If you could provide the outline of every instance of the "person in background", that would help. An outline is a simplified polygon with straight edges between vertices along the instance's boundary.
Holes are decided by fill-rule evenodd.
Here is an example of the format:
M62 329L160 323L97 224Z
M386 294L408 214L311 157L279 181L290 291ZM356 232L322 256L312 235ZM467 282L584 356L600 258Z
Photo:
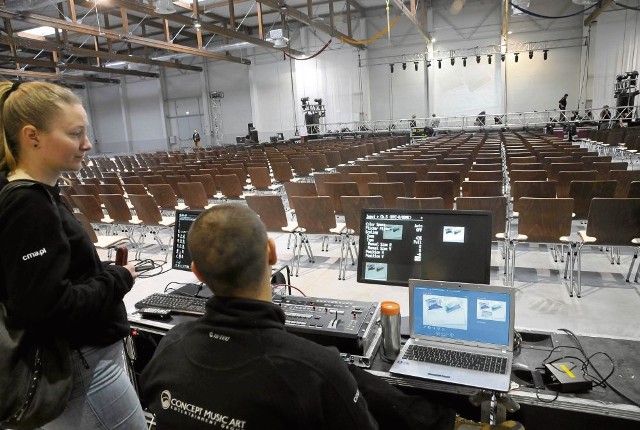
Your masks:
M87 135L88 124L87 115L79 98L69 89L46 82L0 82L1 133L0 138L0 189L18 179L31 185L11 190L5 197L0 214L0 243L6 244L0 260L0 297L13 324L45 339L62 337L68 341L71 351L73 387L66 408L58 418L44 426L43 430L90 429L113 429L142 430L147 428L141 405L125 370L123 340L130 331L123 299L133 286L136 274L134 265L116 266L102 264L91 240L73 214L62 202L57 184L63 172L79 170L85 155L92 147Z
M200 214L187 234L193 274L208 286L215 295L207 301L205 315L197 320L177 325L166 334L142 374L140 382L142 400L155 415L157 429L209 429L219 416L231 429L374 429L379 428L436 430L523 429L520 424L510 421L498 426L483 425L457 418L453 409L429 403L423 397L406 395L377 377L354 366L348 367L335 348L323 346L285 331L285 315L281 308L272 302L271 266L277 262L275 241L267 236L266 228L256 213L244 205L222 204L209 209Z
M567 104L567 100L568 94L564 94L562 98L559 100L558 104L560 111L560 122L565 122L567 121L566 112Z
M194 130L194 132L192 136L193 142L194 140L194 145L196 149L200 148L200 144L201 138L197 130Z
M413 114L410 121L409 122L410 129L414 129L412 128L416 127L416 116L417 115Z

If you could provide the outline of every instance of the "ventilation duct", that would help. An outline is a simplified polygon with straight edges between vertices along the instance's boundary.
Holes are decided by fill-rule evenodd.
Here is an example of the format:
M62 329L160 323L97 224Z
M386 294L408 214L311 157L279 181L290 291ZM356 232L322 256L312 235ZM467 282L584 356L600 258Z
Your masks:
M176 12L176 10L173 4L172 0L157 0L155 11L156 13L161 14L172 14Z

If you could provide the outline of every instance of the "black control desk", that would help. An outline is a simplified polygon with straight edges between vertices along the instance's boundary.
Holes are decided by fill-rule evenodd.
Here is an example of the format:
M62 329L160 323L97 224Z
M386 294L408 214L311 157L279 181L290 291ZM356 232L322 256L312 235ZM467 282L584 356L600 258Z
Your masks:
M544 334L521 331L522 338L521 347L514 355L514 371L512 375L512 385L509 396L521 406L519 412L507 414L507 418L521 420L528 430L537 429L549 430L564 429L610 430L640 428L640 408L617 394L610 388L595 386L588 392L576 394L562 392L556 397L556 391L536 390L529 379L530 373L523 368L534 369L542 366L542 362L554 347L563 346L576 347L575 341L565 333ZM475 388L394 375L388 372L391 364L383 360L378 352L371 361L370 372L407 391L420 394L436 402L442 402L452 405L461 415L476 420L480 419L479 408L469 403L469 397L479 391ZM583 348L588 355L605 351L614 361L616 370L607 381L618 390L630 398L640 402L640 342L635 341L578 336ZM195 318L185 315L175 315L169 320L147 320L134 313L129 316L131 327L138 333L150 333L157 337L163 335L176 324ZM601 354L593 356L592 361L604 377L611 372L611 362ZM581 357L580 351L569 348L561 348L552 357L572 356ZM139 351L144 364L154 351ZM407 332L405 325L407 318L403 318L403 333Z

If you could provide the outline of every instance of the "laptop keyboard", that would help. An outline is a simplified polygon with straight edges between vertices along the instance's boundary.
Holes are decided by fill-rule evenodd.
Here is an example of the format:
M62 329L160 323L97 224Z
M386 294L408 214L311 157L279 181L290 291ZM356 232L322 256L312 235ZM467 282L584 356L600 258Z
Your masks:
M507 358L495 356L478 354L416 345L409 345L402 359L445 365L490 373L506 374Z

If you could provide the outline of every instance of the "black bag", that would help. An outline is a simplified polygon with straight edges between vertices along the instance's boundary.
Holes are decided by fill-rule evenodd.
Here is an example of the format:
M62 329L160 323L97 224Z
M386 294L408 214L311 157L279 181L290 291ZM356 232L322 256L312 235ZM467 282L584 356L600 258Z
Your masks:
M4 305L0 302L0 427L20 430L37 428L57 418L65 409L72 387L72 375L70 353L67 341L59 338L53 339L41 339L22 329L12 327ZM10 183L4 187L0 193L0 208L5 197L12 190L20 187L35 186L46 192L54 205L54 199L45 188L35 182L18 180Z

